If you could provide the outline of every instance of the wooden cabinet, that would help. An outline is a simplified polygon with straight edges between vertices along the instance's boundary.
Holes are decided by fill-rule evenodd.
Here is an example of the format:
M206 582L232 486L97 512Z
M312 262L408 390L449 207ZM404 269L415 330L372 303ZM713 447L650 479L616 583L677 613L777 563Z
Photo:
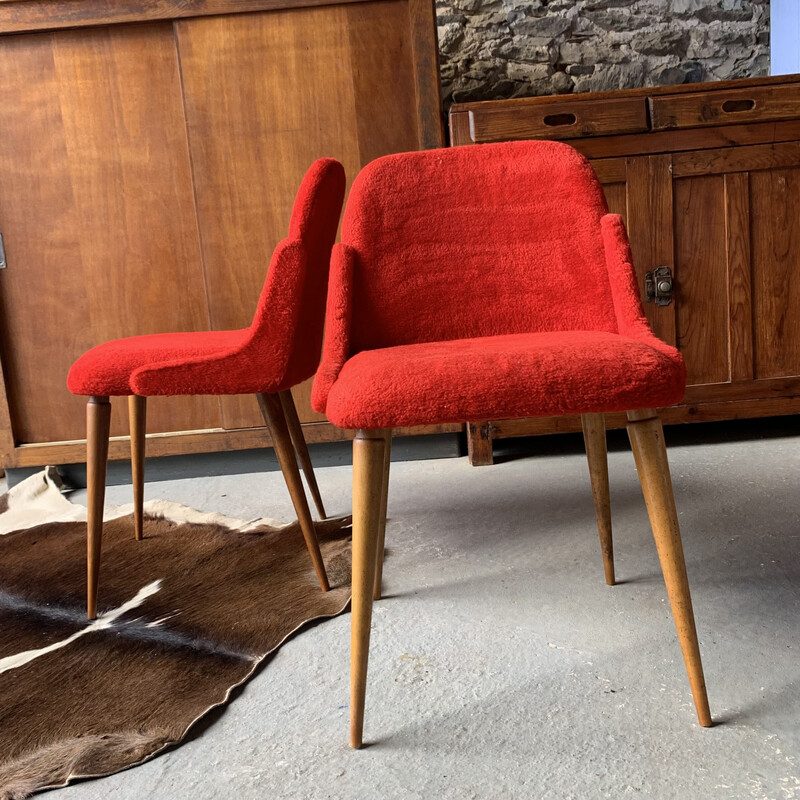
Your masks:
M657 336L681 350L689 370L685 402L662 412L666 422L706 421L796 413L800 411L800 76L576 96L454 105L450 119L453 145L523 138L560 138L588 156L604 187L610 210L624 215L644 299L646 273L668 266L675 282L670 303L645 302L644 309ZM490 463L492 438L581 429L579 417L480 421L468 425L474 463ZM625 415L608 415L609 427L622 427ZM607 114L611 101L621 116L616 123ZM593 125L593 107L603 112L599 124ZM642 132L635 126L647 119L647 130Z
M0 225L8 266L0 272L0 468L84 460L84 400L70 396L64 382L72 361L89 347L113 338L156 332L234 328L249 325L273 247L286 233L294 193L307 167L320 155L340 158L351 181L362 165L383 154L443 144L432 0L338 0L334 3L291 0L225 0L132 2L0 0ZM254 398L161 398L148 409L148 454L155 455L262 446L270 443ZM311 442L345 436L309 409L307 384L296 391L301 418ZM112 423L111 457L127 458L125 403L117 403Z

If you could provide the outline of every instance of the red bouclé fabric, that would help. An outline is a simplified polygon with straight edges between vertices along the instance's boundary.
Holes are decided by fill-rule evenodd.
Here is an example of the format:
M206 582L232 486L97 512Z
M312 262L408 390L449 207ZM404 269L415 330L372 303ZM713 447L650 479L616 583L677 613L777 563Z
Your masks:
M602 190L588 162L570 146L553 142L533 141L462 147L389 156L370 163L354 181L343 218L342 243L334 248L328 301L326 343L312 392L312 405L340 427L369 429L483 419L598 412L667 406L681 400L687 375L679 352L654 337L642 312L626 233L620 216L608 214Z
M102 396L131 395L241 394L283 391L313 375L318 365L322 338L330 254L336 234L345 188L343 165L333 159L320 159L312 165L302 182L294 204L288 238L279 243L274 251L252 325L244 330L145 335L112 341L89 350L72 366L66 383L73 394Z

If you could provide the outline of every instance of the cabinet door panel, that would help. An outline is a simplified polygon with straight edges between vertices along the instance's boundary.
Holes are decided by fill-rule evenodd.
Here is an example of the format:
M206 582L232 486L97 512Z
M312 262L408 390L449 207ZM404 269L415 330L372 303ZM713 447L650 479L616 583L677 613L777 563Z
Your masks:
M729 381L728 342L728 313L724 189L724 179L720 176L705 176L674 181L674 214L676 343L684 357L687 368L689 385Z
M728 278L729 354L730 378L733 382L751 382L754 377L753 344L751 215L748 173L729 173L724 176L726 251Z
M611 183L603 184L603 189L606 199L608 207L610 213L620 214L627 226L627 194L625 181L617 183Z
M0 37L0 228L5 240L9 268L0 273L2 351L17 442L57 441L84 438L84 400L70 396L64 382L72 361L87 349L106 340L137 334L208 328L208 320L172 25L164 24ZM214 398L162 399L150 404L149 431L195 429L219 426L219 406ZM112 434L127 434L124 403L116 403Z
M800 198L800 160L797 149L787 150L779 163L765 157L765 146L733 148L710 160L684 153L685 168L675 171L685 176L674 179L677 342L687 361L690 385L732 382L739 384L738 396L760 397L775 391L774 383L768 389L765 380L800 375L800 288L796 279L800 255L800 233L796 224Z
M408 3L398 0L179 21L176 25L212 325L216 330L249 325L273 247L286 235L294 194L308 166L317 158L330 155L343 162L349 182L365 163L383 154L418 149L417 114L410 45ZM223 423L226 429L264 425L254 398L238 397L223 400ZM308 384L296 391L300 421L325 419L310 409Z
M674 269L672 158L669 154L626 159L627 185L627 225L641 297L645 297L645 274L662 265ZM676 345L676 334L675 305L659 306L654 303L643 303L645 314L655 334L668 344Z
M764 378L800 375L800 213L800 168L758 171L750 173L751 219L753 271L753 307L756 378Z

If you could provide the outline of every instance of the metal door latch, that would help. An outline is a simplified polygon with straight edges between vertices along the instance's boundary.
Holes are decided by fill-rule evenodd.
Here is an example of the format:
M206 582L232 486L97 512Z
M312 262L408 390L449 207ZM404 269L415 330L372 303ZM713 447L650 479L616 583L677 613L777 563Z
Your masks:
M7 267L6 258L3 241L2 235L0 232L0 269L4 269Z
M669 267L664 266L655 268L652 272L645 273L645 300L649 303L654 302L660 306L665 306L671 304L674 284L672 273Z

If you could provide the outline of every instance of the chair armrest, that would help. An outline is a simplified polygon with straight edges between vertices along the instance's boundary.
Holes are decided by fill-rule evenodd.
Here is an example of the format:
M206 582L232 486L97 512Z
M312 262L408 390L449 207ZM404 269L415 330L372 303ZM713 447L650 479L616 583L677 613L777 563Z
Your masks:
M606 214L601 219L601 229L605 252L605 256L617 321L619 334L634 339L645 342L654 349L668 356L681 370L680 384L685 387L686 381L686 369L681 355L678 350L655 336L644 313L632 263L630 245L625 227L620 214Z
M326 326L321 363L315 376L311 396L312 407L319 413L325 413L329 393L350 354L350 328L351 324L353 275L356 256L356 251L348 245L338 242L332 250L326 313Z
M637 339L654 340L663 344L652 332L643 310L633 267L629 240L621 216L617 214L606 214L601 219L601 229L607 266L618 327L618 332L622 335Z

